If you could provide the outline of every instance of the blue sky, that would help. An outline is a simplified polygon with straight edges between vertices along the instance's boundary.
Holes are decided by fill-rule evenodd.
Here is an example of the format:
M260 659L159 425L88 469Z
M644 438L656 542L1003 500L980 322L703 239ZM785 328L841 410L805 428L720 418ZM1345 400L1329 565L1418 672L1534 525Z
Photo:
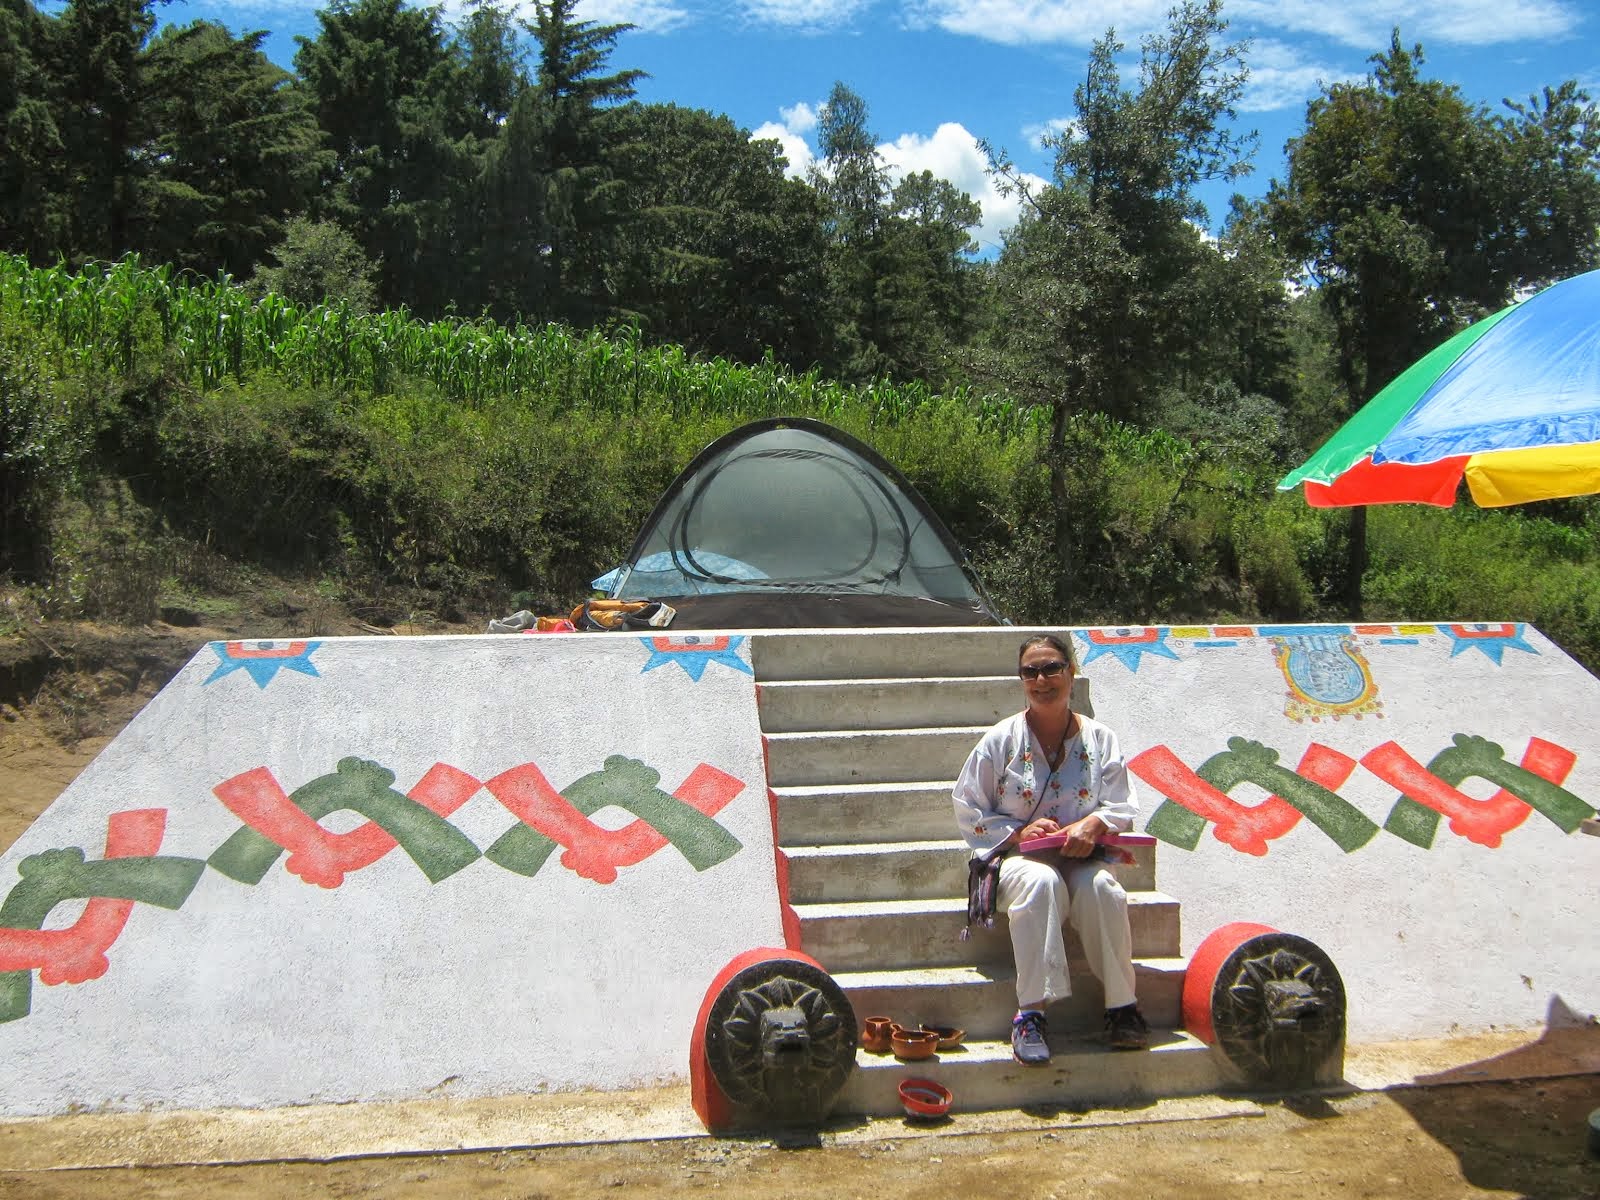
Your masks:
M815 114L837 79L866 99L872 129L893 172L928 169L970 192L985 208L980 239L991 254L1016 211L986 176L977 138L1007 149L1021 169L1045 176L1051 163L1036 139L1072 115L1072 92L1083 74L1089 45L1111 25L1129 48L1125 81L1135 78L1138 38L1164 25L1170 0L583 0L580 18L637 25L619 41L611 66L646 70L639 98L723 112L758 136L779 138L796 173L803 170L816 146ZM1250 40L1251 78L1238 123L1261 134L1252 174L1233 188L1213 187L1203 194L1215 225L1224 216L1232 189L1259 196L1283 169L1283 145L1302 125L1306 102L1323 83L1365 75L1371 54L1386 48L1396 25L1406 45L1423 43L1425 75L1457 84L1468 98L1492 107L1573 77L1600 98L1600 8L1591 0L1227 0L1231 36ZM318 0L175 0L157 10L163 22L216 19L235 31L268 29L268 55L290 67L297 35L314 36Z

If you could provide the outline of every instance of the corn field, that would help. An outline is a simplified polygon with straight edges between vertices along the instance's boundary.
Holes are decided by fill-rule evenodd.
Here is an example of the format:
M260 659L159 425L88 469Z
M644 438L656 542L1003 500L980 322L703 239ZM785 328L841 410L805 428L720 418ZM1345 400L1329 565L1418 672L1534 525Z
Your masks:
M403 309L358 316L342 303L301 310L276 294L256 295L224 276L209 281L186 278L166 266L145 267L134 257L73 272L62 267L34 268L21 258L0 254L0 314L49 334L61 356L126 372L145 362L204 391L261 372L272 372L291 387L318 387L372 397L423 381L448 400L474 409L513 400L544 411L577 411L612 416L652 409L676 415L765 416L807 414L827 421L851 412L875 425L905 422L930 405L954 405L990 434L1004 438L1044 427L1045 412L963 389L938 394L919 384L850 386L822 379L815 370L796 374L770 361L752 366L690 357L679 346L646 346L632 329L617 334L467 320L418 321Z

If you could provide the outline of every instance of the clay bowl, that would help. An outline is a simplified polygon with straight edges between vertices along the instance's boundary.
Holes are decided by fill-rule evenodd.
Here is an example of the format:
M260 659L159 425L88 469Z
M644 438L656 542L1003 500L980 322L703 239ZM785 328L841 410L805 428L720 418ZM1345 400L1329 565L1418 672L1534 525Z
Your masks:
M964 1029L950 1026L930 1025L925 1024L920 1028L925 1032L934 1034L938 1037L937 1049L942 1050L948 1050L958 1047L964 1039Z
M870 1053L881 1054L889 1052L892 1046L891 1021L889 1017L871 1016L864 1021L860 1045Z
M910 1061L928 1058L935 1054L939 1046L938 1035L917 1030L902 1029L892 1035L892 1047L894 1055L899 1059Z
M946 1116L953 1101L952 1093L945 1087L931 1080L912 1078L902 1081L898 1090L903 1107L908 1117L923 1119L935 1119Z

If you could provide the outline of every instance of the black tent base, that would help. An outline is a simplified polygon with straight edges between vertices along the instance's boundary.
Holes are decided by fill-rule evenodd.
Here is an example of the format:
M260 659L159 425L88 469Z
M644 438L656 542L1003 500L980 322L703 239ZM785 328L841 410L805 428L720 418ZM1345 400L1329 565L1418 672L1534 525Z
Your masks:
M677 611L667 633L683 630L786 628L831 628L993 626L997 623L991 613L976 604L942 602L934 599L883 595L834 595L811 593L772 594L724 593L704 596L657 597Z

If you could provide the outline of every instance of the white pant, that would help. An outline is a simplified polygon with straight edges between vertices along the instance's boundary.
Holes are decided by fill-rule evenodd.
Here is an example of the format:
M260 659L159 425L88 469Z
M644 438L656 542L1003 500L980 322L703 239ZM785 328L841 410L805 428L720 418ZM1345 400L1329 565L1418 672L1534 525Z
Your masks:
M1060 858L1058 867L1048 861L1012 854L1001 861L996 906L1008 916L1016 966L1016 983L1019 1005L1053 1001L1071 994L1062 922L1069 918L1083 945L1090 969L1103 984L1107 1009L1135 1003L1135 983L1126 892L1103 861Z

